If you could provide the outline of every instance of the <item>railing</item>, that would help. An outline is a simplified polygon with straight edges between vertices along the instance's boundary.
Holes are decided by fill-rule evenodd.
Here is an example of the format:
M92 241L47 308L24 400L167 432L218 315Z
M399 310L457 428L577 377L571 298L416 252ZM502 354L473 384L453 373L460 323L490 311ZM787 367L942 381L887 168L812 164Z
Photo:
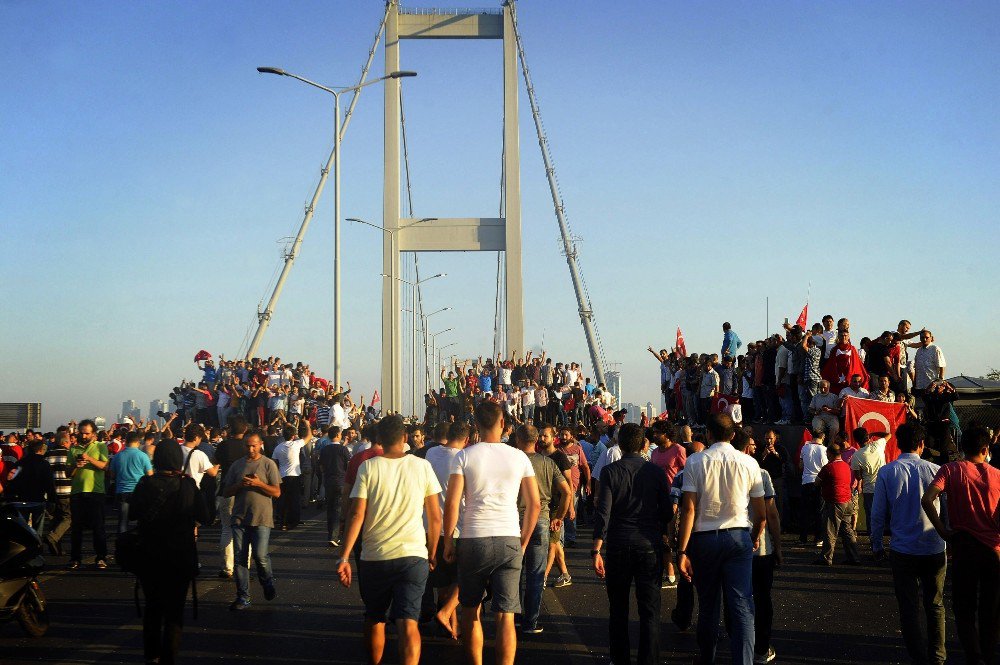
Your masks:
M399 14L414 15L441 15L445 16L468 15L480 14L497 15L502 15L502 8L482 8L478 9L474 8L405 8L401 6L399 9Z

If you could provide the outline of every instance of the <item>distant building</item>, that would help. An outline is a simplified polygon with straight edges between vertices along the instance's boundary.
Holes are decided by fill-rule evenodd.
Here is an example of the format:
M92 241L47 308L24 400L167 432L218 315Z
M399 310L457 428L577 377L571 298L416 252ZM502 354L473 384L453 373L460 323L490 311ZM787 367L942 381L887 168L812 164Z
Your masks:
M637 424L641 422L641 418L643 413L643 408L638 405L630 403L626 403L620 407L626 410L625 421Z
M616 405L622 405L622 392L621 375L620 371L605 372L606 386L609 392L614 396Z
M165 401L157 399L150 402L147 418L150 422L155 422L161 426L165 424L165 419L156 415L160 412L167 413L168 411L168 406Z
M645 409L645 413L648 419L651 421L655 419L659 413L656 407L651 402L647 402Z
M141 411L135 400L129 400L122 403L122 409L119 415L119 423L127 417L136 422L141 419Z

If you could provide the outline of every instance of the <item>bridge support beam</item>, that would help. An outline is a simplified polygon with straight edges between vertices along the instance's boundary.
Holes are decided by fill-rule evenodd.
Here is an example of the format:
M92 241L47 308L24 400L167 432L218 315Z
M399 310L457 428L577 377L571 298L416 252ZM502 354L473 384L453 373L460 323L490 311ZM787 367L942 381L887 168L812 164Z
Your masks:
M405 39L500 39L503 43L503 129L505 218L401 219L400 142L400 81L390 78L384 85L384 161L383 227L390 232L383 234L383 272L392 278L383 279L382 310L382 408L399 412L403 404L403 392L401 284L401 251L505 251L506 327L507 352L524 352L523 292L522 283L520 172L517 51L511 7L504 5L502 12L438 13L424 10L411 14L400 11L398 0L391 0L386 23L385 52L385 72L400 70L400 40Z

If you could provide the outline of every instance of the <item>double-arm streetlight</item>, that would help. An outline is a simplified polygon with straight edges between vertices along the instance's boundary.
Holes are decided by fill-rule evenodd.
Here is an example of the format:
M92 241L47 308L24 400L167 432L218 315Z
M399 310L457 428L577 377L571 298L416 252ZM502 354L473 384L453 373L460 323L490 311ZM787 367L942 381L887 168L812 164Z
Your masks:
M449 348L458 344L458 342L452 342L437 349L438 356L437 360L437 364L440 366L443 361L443 355L441 352L445 349Z
M346 92L352 92L388 79L396 79L417 76L415 71L395 71L376 79L354 86L331 88L276 67L258 67L257 72L289 77L295 79L333 95L335 102L334 169L334 196L335 200L334 211L335 218L334 225L335 244L334 255L334 384L340 386L341 356L341 315L340 244L340 164L341 124L339 94Z
M413 410L413 415L417 415L417 399L416 395L417 389L417 367L416 344L416 320L417 314L416 307L418 286L423 283L427 282L434 279L446 276L446 273L441 273L424 278L413 282L382 273L382 277L396 280L411 287L411 385L411 403ZM424 343L425 350L424 353L426 365L426 337ZM389 232L385 228L381 230ZM426 320L427 319L422 319L422 323Z

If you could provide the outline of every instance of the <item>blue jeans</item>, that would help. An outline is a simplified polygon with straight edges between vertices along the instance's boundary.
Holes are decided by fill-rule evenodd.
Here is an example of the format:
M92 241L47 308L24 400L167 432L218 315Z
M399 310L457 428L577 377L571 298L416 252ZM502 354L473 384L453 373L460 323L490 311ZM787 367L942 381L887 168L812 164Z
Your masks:
M118 533L123 533L128 530L129 514L129 509L132 498L132 492L128 492L126 493L120 493L117 495L119 502L119 516L117 529Z
M697 637L702 663L712 665L715 661L722 597L725 593L729 617L732 663L742 665L751 665L754 657L754 606L752 588L752 544L748 528L735 530L696 532L691 537L687 549L693 568L693 580L698 594L699 616L697 628Z
M785 421L792 422L794 419L794 400L792 393L795 389L794 387L788 384L784 384L784 395L779 397L781 412L781 419Z
M525 551L521 572L521 596L522 612L521 623L522 629L533 628L537 625L544 585L544 573L547 560L549 544L549 521L540 519L537 524Z
M238 599L249 600L249 562L251 545L259 581L263 586L273 582L273 578L268 547L271 528L263 526L252 527L241 524L232 524L234 555L234 568Z

